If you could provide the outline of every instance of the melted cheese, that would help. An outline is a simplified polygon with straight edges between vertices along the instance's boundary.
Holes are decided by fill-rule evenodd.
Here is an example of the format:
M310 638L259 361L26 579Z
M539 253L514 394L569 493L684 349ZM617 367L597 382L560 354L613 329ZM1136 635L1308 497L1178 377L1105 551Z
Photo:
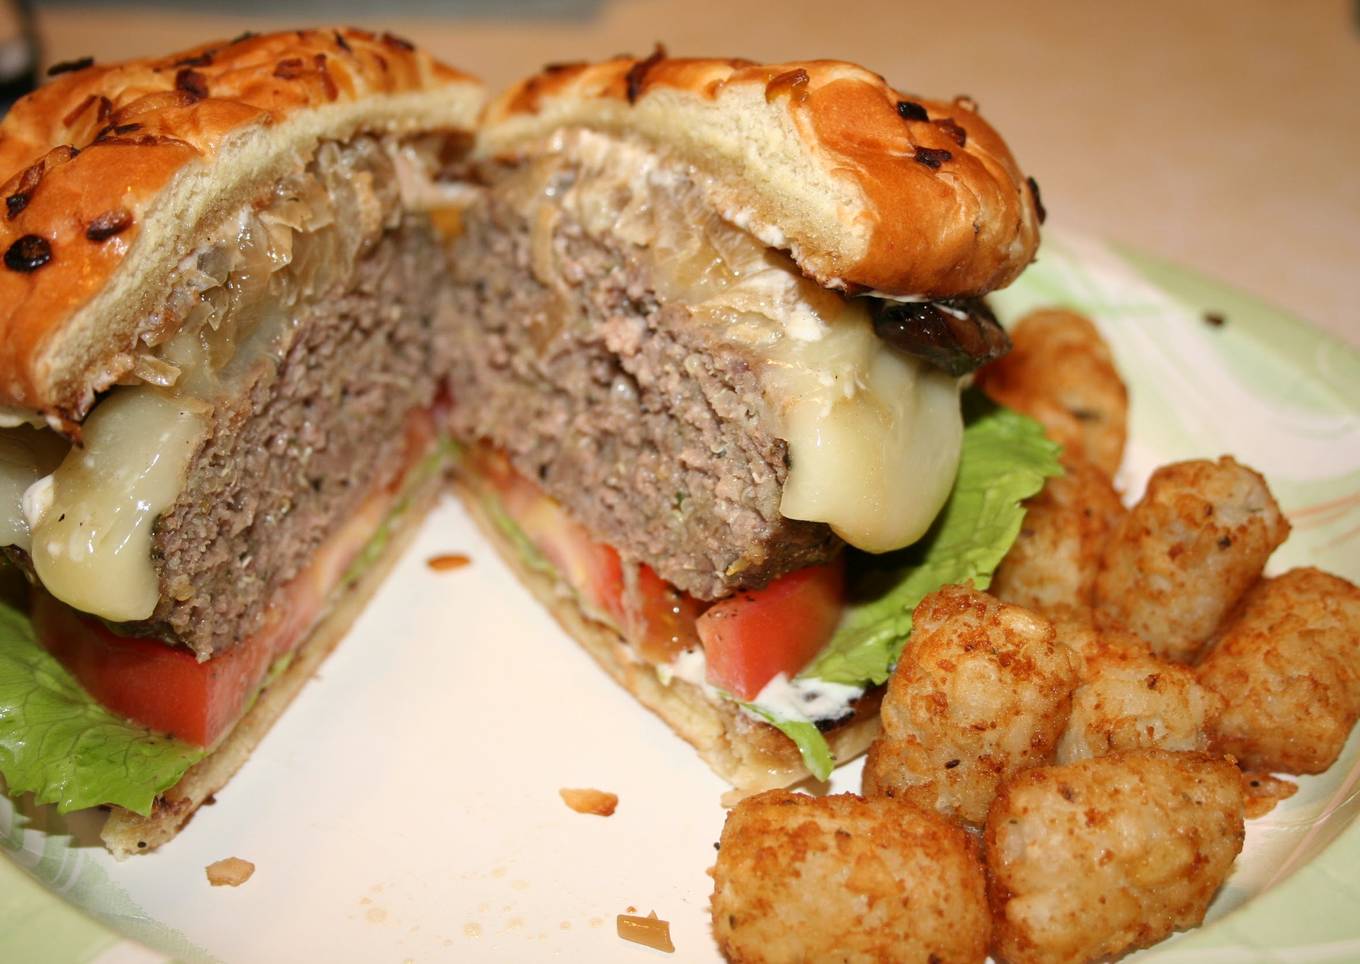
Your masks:
M159 583L150 559L153 523L179 496L189 462L207 426L208 406L188 399L176 399L150 387L117 389L97 406L83 426L84 448L72 448L50 479L50 499L33 508L31 554L37 576L51 593L76 608L117 622L150 618L159 599Z
M0 545L15 545L26 551L30 549L30 532L28 520L24 511L25 495L40 479L52 472L61 461L69 445L52 432L23 427L0 429Z
M831 293L803 276L791 260L717 215L706 202L703 179L636 144L590 131L561 131L516 194L532 228L536 273L544 273L553 221L541 212L560 206L594 237L628 243L649 266L657 293L669 304L688 305L696 324L710 325L715 336L741 346L752 359L778 436L788 443L789 465L780 511L789 518L825 523L850 544L873 553L898 549L919 539L940 511L954 481L962 440L959 381L889 346L875 335L865 302Z

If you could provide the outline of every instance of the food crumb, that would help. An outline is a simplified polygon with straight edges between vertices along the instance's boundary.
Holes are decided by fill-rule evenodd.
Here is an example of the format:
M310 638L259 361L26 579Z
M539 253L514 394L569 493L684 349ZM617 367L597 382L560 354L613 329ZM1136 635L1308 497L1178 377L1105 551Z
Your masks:
M252 862L236 857L230 857L210 863L205 869L208 881L213 887L224 886L239 886L248 880L254 874L255 866Z
M621 939L641 944L668 953L673 953L675 948L670 936L668 921L659 919L654 910L646 918L627 914L617 915L617 933Z
M1297 792L1298 786L1291 781L1275 777L1265 773L1244 772L1242 777L1245 796L1245 816L1249 819L1258 818L1270 812L1279 803L1293 796Z
M1226 316L1220 312L1214 311L1205 311L1202 316L1205 323L1216 328L1223 327L1227 322Z
M426 563L429 568L437 572L451 571L462 568L470 564L471 560L466 554L458 553L449 553L434 556L429 558Z
M618 803L618 795L594 789L583 789L561 788L559 794L568 807L577 812L602 816L610 816L614 813Z

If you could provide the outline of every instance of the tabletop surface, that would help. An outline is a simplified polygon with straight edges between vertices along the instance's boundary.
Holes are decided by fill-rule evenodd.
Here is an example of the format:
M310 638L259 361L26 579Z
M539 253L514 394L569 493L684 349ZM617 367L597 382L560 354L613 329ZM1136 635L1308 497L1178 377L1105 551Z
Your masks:
M770 61L824 57L856 60L883 74L898 88L937 98L967 93L1005 136L1023 167L1040 181L1050 223L1137 248L1228 283L1360 346L1360 6L1350 0L1308 0L1288 5L1270 0L1155 0L1111 4L993 0L927 4L901 0L724 0L723 4L649 0L400 0L377 5L355 0L225 0L124 4L78 0L40 4L36 17L49 62L89 54L105 60L164 52L216 37L317 23L344 22L380 27L409 37L498 88L548 62L648 51L658 39L675 55L730 55Z

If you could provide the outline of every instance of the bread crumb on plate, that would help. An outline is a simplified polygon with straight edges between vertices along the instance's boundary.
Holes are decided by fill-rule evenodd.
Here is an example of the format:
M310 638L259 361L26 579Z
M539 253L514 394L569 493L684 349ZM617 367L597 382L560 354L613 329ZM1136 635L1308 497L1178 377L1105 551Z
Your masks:
M205 869L208 881L213 887L226 886L238 887L247 881L254 874L255 866L252 862L236 857L230 857L210 863Z
M610 816L614 813L618 803L618 796L612 793L588 788L561 788L559 793L565 803L575 812L605 816Z
M439 572L451 571L465 567L471 563L470 557L461 553L445 553L428 558L426 562L427 567L434 571Z

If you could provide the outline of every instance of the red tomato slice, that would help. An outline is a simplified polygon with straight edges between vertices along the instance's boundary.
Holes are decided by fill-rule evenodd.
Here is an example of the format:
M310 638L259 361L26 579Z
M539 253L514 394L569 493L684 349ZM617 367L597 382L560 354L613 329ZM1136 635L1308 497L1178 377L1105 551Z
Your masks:
M587 530L568 516L558 503L535 484L518 473L501 453L486 450L476 455L478 470L495 491L502 507L531 543L553 566L561 578L588 604L622 631L628 625L623 601L624 587L623 566L618 552L610 546L592 540Z
M695 622L704 608L700 601L670 585L645 564L638 564L635 591L624 595L629 637L643 657L658 665L669 664L682 652L700 644Z
M34 590L32 618L39 641L59 659L92 697L110 710L150 728L200 746L210 746L233 725L277 655L269 637L257 636L206 662L199 662L190 650L155 640L119 636L98 620L81 615L44 592Z
M793 677L820 651L834 632L844 604L844 571L840 559L828 565L808 567L785 575L763 589L743 592L715 603L697 619L697 630L705 650L708 682L747 701L754 698L769 681L781 672Z

